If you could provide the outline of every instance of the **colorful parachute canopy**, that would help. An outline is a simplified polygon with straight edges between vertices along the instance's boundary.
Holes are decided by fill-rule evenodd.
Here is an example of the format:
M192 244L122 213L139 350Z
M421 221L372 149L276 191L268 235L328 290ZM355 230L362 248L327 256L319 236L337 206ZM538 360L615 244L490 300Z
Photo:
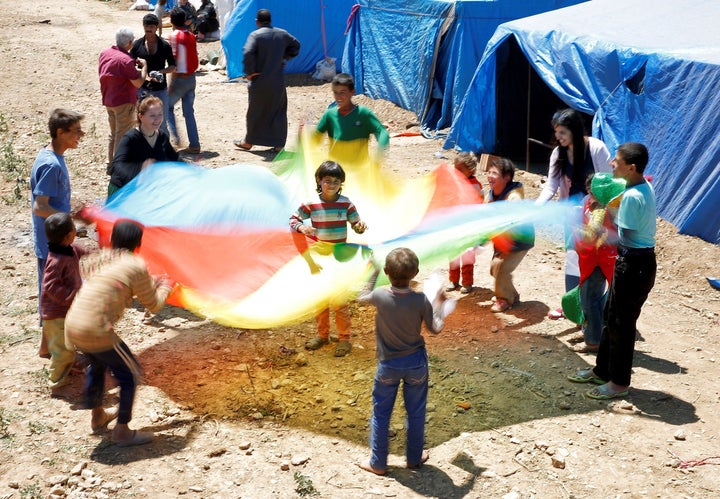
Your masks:
M521 224L563 221L569 208L560 202L540 206L527 202L481 204L477 191L451 166L443 165L423 177L408 180L389 174L367 158L337 158L347 173L342 192L352 200L369 229L362 236L349 231L348 243L335 245L311 240L289 229L289 218L302 201L316 196L314 170L324 159L318 149L305 147L296 153L286 153L270 168L248 165L235 165L213 169L182 163L155 163L110 198L105 206L87 206L84 214L96 223L101 245L108 246L112 226L117 219L134 219L145 227L140 253L153 274L166 274L179 284L168 301L225 325L246 328L269 328L309 319L329 305L344 303L358 294L371 272L373 260L381 265L387 253L395 247L407 246L416 252L424 266L442 266L469 247L479 245L507 229Z

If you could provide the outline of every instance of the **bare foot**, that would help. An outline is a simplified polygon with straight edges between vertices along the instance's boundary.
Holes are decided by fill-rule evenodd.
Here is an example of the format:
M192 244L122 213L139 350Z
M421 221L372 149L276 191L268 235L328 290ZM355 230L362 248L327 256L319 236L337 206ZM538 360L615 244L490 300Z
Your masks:
M414 464L407 463L406 467L409 469L413 469L420 468L424 463L428 461L429 457L429 453L427 450L423 450L420 463Z
M118 413L118 409L113 407L106 410L101 407L92 409L91 426L93 433L102 433L110 422L117 418Z
M379 470L372 467L369 461L365 461L367 462L357 463L357 466L364 470L372 473L376 475L382 476L386 474L388 470Z

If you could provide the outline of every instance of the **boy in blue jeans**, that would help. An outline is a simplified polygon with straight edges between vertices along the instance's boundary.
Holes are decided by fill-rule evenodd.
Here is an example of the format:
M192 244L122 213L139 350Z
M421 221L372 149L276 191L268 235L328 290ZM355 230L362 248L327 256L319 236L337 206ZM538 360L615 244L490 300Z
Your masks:
M419 272L419 261L414 252L406 248L396 248L387 255L384 270L392 284L361 294L359 300L376 306L376 337L378 364L372 391L373 401L370 436L371 459L357 466L376 475L384 475L387 471L389 425L399 385L403 381L403 398L407 416L406 462L408 468L418 468L429 458L427 452L423 450L425 417L428 391L428 360L424 339L421 333L422 323L434 334L439 333L444 324L444 318L433 311L433 306L425 295L410 289L410 282ZM376 271L369 285L371 290L380 271Z

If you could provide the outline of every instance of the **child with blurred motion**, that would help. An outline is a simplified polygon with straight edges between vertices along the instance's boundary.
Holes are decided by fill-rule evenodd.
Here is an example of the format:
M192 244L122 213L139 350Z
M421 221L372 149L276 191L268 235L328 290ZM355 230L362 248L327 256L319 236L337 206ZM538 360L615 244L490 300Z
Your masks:
M477 247L472 247L467 249L459 256L450 262L449 267L449 279L451 283L446 289L446 291L456 291L459 287L461 293L466 294L471 292L474 282L474 266L476 258ZM468 181L477 191L479 195L479 202L483 203L483 196L482 185L475 176L477 164L477 160L474 154L466 152L461 152L455 157L454 164L455 169L464 175Z
M534 228L531 224L523 224L512 228L492 238L494 252L491 264L490 273L495 279L495 302L490 309L494 314L506 311L519 301L519 294L513 284L512 273L533 246L535 237ZM524 199L524 191L522 183L514 181L515 166L509 159L499 158L491 162L488 168L487 177L489 186L486 190L484 199L485 203L504 201L515 201Z
M290 218L291 229L314 239L330 243L345 243L347 238L347 223L357 234L362 234L367 228L366 224L361 220L353 203L346 197L341 195L342 185L345 180L345 172L338 163L331 161L324 161L315 172L316 189L319 194L318 198L302 204ZM339 341L334 356L343 357L351 351L350 336L350 312L347 303L339 306L333 306ZM304 344L307 350L316 350L329 342L330 308L326 308L317 316L318 336ZM302 221L310 219L312 225L306 225Z
M624 189L625 183L622 179L613 179L612 174L599 173L589 175L587 182L588 195L583 199L582 222L574 232L574 246L579 258L580 280L580 301L584 319L582 327L585 345L576 345L572 350L583 353L594 353L598 350L603 323L603 312L607 296L605 282L611 283L617 254L618 233L611 214L612 208L616 213L619 202L619 196ZM615 206L608 205L611 201Z
M359 296L359 301L373 304L377 308L375 326L378 363L372 390L373 404L370 433L371 456L369 461L358 464L360 468L378 475L386 474L388 466L389 425L399 386L403 381L403 400L407 415L406 467L419 468L429 457L427 452L423 450L427 398L428 394L428 358L421 330L423 322L432 334L438 334L444 326L444 318L439 310L433 310L433 306L427 296L410 288L410 282L419 272L419 262L415 253L408 248L396 248L387 255L384 270L392 284L372 290L379 273L378 268L369 283L366 291ZM444 295L440 290L439 299L444 301Z
M157 312L163 305L172 288L168 280L151 278L144 261L133 253L140 247L143 234L143 228L135 222L120 220L114 225L111 237L112 249L103 251L98 254L91 273L73 301L65 321L65 342L68 347L73 346L85 353L90 363L87 369L84 389L87 405L91 410L91 429L96 433L103 431L109 422L117 417L117 422L112 432L112 442L122 447L147 443L153 440L153 433L129 429L136 387L141 380L141 368L128 346L116 333L115 326L135 297L144 307L152 312ZM109 368L120 387L119 410L106 410L102 407L105 385L105 374Z
M344 156L355 159L367 157L369 137L373 135L377 140L380 156L386 150L389 144L389 135L386 129L375 115L369 108L354 104L352 99L355 94L355 86L353 77L345 73L339 73L332 79L332 90L335 101L324 113L317 124L315 132L315 140L318 140L321 135L326 133L330 139L330 148L329 153L332 158L334 146L339 142L349 143L354 142L355 146L350 150L344 152Z
M70 374L76 357L74 349L65 348L64 332L65 318L75 296L82 284L79 260L88 252L81 247L72 244L76 235L76 228L69 213L59 212L46 217L44 227L48 242L48 256L43 275L41 299L41 310L43 322L42 331L50 353L49 384L53 395L57 395L57 390L69 382Z

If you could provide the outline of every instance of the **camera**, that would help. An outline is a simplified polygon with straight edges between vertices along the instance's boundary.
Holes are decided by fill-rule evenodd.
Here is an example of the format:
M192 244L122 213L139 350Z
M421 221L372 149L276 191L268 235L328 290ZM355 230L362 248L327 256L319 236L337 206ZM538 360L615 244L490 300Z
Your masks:
M149 73L149 77L153 80L161 84L164 80L164 75L162 72L158 71L152 71Z

